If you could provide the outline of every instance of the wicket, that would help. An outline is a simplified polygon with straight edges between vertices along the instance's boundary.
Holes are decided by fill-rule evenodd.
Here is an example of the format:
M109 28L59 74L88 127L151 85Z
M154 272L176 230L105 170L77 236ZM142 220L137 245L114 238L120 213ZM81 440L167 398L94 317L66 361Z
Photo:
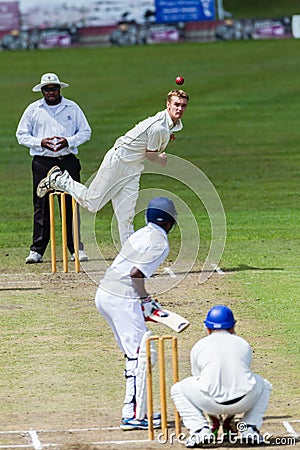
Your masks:
M158 354L160 391L161 413L161 427L163 435L166 438L168 428L167 415L166 386L165 365L165 349L164 344L166 340L171 340L172 346L172 361L173 383L177 382L179 377L178 372L178 354L177 337L169 335L165 335L161 336L152 336L147 339L146 344L147 374L147 406L148 428L148 432L149 440L154 440L153 411L153 388L151 356L151 341L158 341ZM177 437L181 432L181 423L179 414L175 407L175 431Z
M54 196L60 197L61 218L62 230L62 241L63 263L63 270L65 273L68 272L68 260L67 237L66 209L66 193L56 191L49 194L50 227L51 255L51 259L52 271L53 273L57 272L56 259L56 248L55 225L55 217ZM76 201L72 197L73 221L73 234L74 244L75 266L75 271L80 273L79 250L79 234L78 211L78 207Z

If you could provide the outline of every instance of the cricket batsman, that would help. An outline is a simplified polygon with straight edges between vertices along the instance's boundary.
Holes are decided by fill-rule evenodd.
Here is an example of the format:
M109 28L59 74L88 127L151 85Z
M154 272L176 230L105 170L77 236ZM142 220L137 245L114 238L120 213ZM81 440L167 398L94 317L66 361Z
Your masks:
M173 202L167 197L155 197L149 202L146 212L146 225L131 235L123 245L120 252L106 272L98 287L95 298L95 303L97 308L112 329L116 341L120 349L126 358L125 374L126 388L124 403L122 411L121 430L148 429L148 421L146 415L147 406L146 389L146 340L152 333L147 329L145 322L155 309L162 310L161 306L156 300L152 299L145 286L145 279L150 277L165 259L169 252L168 234L176 222L177 213ZM156 362L156 351L152 347L151 352L152 365ZM154 427L160 427L160 418L154 418Z

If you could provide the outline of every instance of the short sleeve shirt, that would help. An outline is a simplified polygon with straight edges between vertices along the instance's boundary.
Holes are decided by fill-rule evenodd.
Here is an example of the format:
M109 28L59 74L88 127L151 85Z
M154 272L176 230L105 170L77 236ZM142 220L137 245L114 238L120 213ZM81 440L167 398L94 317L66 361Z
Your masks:
M129 237L122 247L122 249L106 272L100 284L101 287L111 290L113 284L118 293L122 292L122 286L127 288L132 285L132 280L130 275L131 271L135 266L138 269L144 274L145 278L150 278L167 256L169 252L169 245L167 235L164 229L152 223L148 223L146 226L138 230ZM133 296L138 297L138 294L134 289Z
M252 351L250 346L247 341L240 337L225 331L215 332L199 340L194 346L191 351L191 365L192 375L197 377L199 384L201 390L213 398L216 402L222 402L241 397L251 390L255 381L250 368L252 356Z

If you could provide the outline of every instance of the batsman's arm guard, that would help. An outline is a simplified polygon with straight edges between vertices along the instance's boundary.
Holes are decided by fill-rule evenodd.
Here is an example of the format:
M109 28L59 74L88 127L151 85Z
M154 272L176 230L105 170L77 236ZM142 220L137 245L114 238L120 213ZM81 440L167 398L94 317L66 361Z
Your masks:
M141 420L145 418L147 410L147 397L146 374L146 342L149 337L151 337L152 333L151 331L147 331L144 335L141 342L138 358L137 372L136 377L136 411L135 415L136 419ZM157 358L157 352L151 344L151 361L152 367L156 364Z

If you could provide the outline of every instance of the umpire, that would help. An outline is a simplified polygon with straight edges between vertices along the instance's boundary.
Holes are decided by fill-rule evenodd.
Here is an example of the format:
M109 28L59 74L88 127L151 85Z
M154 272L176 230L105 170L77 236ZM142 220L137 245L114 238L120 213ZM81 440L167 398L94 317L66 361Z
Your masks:
M32 159L33 191L34 218L33 229L33 239L28 256L25 263L37 263L42 262L42 258L49 242L50 236L49 195L39 199L36 193L37 186L54 164L70 173L75 180L80 181L80 161L76 156L78 152L78 146L89 140L91 135L91 129L82 110L74 101L64 98L61 94L61 88L65 88L70 85L61 81L55 73L47 73L42 75L40 83L31 88L33 92L42 92L43 98L31 103L24 111L17 128L16 135L19 144L29 147ZM68 247L71 254L71 259L74 259L74 246L72 232L72 199L68 197L66 202ZM81 241L79 247L79 258L81 262L87 260L87 256L84 251Z

